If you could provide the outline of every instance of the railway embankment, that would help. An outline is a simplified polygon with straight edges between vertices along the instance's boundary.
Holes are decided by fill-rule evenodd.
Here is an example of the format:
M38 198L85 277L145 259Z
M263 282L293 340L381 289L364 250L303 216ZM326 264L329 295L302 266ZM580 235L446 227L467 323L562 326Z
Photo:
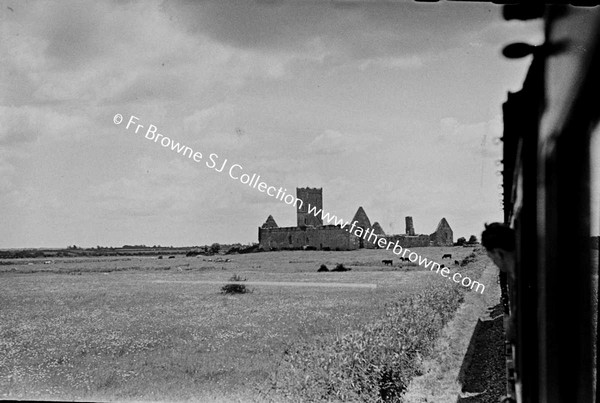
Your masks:
M423 361L423 374L413 379L409 385L407 392L403 397L405 402L496 402L505 390L503 351L502 316L498 306L500 299L500 290L497 280L498 270L484 253L480 252L475 261L469 264L482 267L483 271L479 281L487 285L484 293L466 292L464 301L457 311L453 319L445 326L432 351Z

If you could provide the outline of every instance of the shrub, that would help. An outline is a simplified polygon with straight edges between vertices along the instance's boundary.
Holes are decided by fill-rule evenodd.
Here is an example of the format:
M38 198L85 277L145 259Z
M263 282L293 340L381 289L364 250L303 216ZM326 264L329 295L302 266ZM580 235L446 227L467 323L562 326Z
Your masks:
M241 248L236 246L234 246L230 248L225 254L229 255L230 254L236 254L240 253Z
M393 402L400 401L411 379L421 373L421 357L429 352L440 331L452 316L462 301L463 290L450 284L438 284L427 288L423 291L386 306L384 315L379 321L341 336L331 336L315 340L308 340L295 344L285 352L277 373L271 378L273 390L293 400L306 401L338 401Z
M460 266L463 267L469 264L470 263L474 262L477 256L475 253L472 253L467 256L460 262Z
M228 280L231 281L247 281L247 279L246 278L242 278L242 277L236 274L235 274Z
M224 294L243 294L252 292L251 290L247 288L244 284L239 284L229 283L221 287L221 293Z
M221 294L238 294L251 293L252 291L243 284L235 283L228 283L221 287ZM234 281L238 282L247 281L247 279L240 276L235 273L228 281Z
M340 263L336 264L335 268L330 271L336 272L347 271L351 270L351 268L346 268L343 263Z
M329 271L328 267L324 264L322 264L318 270L318 272L327 272Z

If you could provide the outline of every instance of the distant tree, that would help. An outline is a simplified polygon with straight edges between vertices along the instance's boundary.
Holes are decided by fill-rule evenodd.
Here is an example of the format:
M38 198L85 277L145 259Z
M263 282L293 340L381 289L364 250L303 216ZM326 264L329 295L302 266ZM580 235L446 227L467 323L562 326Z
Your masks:
M474 244L478 243L478 240L476 236L475 235L471 235L468 241L468 244Z
M462 246L466 243L466 239L465 237L462 237L458 238L458 239L456 243L457 246Z
M218 254L220 250L221 246L219 243L213 243L210 248L211 253Z

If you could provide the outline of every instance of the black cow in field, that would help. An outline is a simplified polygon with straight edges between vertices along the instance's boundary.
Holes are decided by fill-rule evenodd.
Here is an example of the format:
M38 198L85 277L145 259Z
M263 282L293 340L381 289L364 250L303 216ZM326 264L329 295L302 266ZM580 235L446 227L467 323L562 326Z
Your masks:
M400 260L403 261L410 261L409 258L400 257Z
M349 268L337 268L337 267L333 269L332 268L331 272L343 272L350 271L353 269Z
M444 254L442 257L442 259L448 258L451 259L452 257L452 255L450 254Z
M176 257L174 256L169 256L168 259L173 259Z
M351 269L352 268L347 268L342 264L337 264L335 268L330 271L335 272L341 272L350 271Z
M443 263L440 267L443 269L444 267L445 269L445 265Z
M459 265L461 263L457 260L455 260L454 263L455 265Z
M393 266L393 260L382 260L382 262L384 265L388 265Z

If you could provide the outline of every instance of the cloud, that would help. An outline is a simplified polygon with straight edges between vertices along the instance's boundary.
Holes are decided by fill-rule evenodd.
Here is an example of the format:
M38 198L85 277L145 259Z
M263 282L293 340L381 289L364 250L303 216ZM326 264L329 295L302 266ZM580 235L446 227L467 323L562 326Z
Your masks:
M0 144L9 147L18 146L23 144L35 142L39 139L48 138L54 139L65 138L72 138L81 134L89 124L86 119L75 115L66 115L48 107L23 106L17 107L8 107L0 106Z
M200 135L204 132L216 128L222 128L223 125L232 120L235 114L235 109L233 105L229 103L219 103L204 109L198 110L183 120L185 135Z
M179 216L192 210L195 205L200 205L206 200L208 196L199 191L199 186L189 186L198 180L198 175L203 171L190 169L198 166L185 159L164 159L158 160L145 156L137 159L131 170L127 173L118 178L107 180L100 184L88 187L84 192L84 199L98 208L96 214L105 217L117 218L122 217L159 216L167 214Z
M294 52L305 47L315 37L321 38L327 49L334 53L341 51L359 60L385 54L395 56L410 53L447 48L463 33L481 29L491 17L489 12L491 7L487 5L471 5L467 8L452 4L440 4L428 5L405 2L305 2L250 2L239 0L216 0L199 2L167 2L164 7L166 13L175 19L190 31L207 35L221 43L225 43L240 49L255 49L275 53Z
M248 134L237 125L236 115L239 113L234 105L230 103L219 103L210 107L199 110L190 115L183 120L184 134L188 137L194 138L196 143L203 148L209 150L236 150L245 149L251 142Z
M419 68L424 65L424 61L423 57L414 55L413 56L403 57L379 57L371 59L367 59L361 62L358 67L361 70L365 70L372 66L382 68L388 68L411 69Z
M286 75L289 64L302 55L294 53L286 54L270 54L251 49L239 51L227 43L220 43L205 35L189 32L170 19L158 1L141 3L81 2L35 2L24 8L15 5L16 10L3 19L0 67L7 72L0 85L5 90L4 101L13 104L35 101L39 103L73 102L114 103L171 100L203 93L209 88L221 85L238 87L253 78L277 79ZM307 48L315 48L315 42Z
M503 125L501 115L497 115L489 120L484 122L468 123L460 123L457 118L449 117L441 119L440 124L440 133L439 138L449 146L453 147L457 147L464 151L467 150L475 155L480 155L484 157L497 157L499 149L497 139L502 135Z
M317 154L326 155L347 154L364 150L378 142L380 139L376 136L359 135L343 133L333 130L325 130L325 131L313 139L307 146L308 151Z
M372 219L385 223L405 211L435 216L436 221L422 226L428 230L439 220L439 215L477 196L478 207L487 201L477 193L488 189L482 163L490 164L497 122L486 120L492 90L503 82L483 77L474 92L472 72L496 76L502 68L467 43L488 45L485 28L497 16L488 11L498 6L380 2L301 2L212 0L191 2L153 0L149 2L14 2L13 11L2 16L0 50L0 120L0 186L8 192L0 194L0 202L20 235L9 234L0 240L6 245L42 242L79 243L81 238L104 243L125 238L137 242L150 236L158 242L176 242L255 239L256 228L270 211L279 214L275 219L294 224L294 209L205 167L111 123L115 113L138 116L142 125L155 124L160 132L203 153L216 152L279 187L323 186L328 207L336 214L351 216L362 203ZM454 62L468 52L492 68L484 69L467 59ZM377 183L389 183L392 188L374 192ZM472 102L478 90L484 102ZM20 225L23 216L28 216L28 225ZM491 31L489 41L498 41ZM454 97L466 103L451 102Z

